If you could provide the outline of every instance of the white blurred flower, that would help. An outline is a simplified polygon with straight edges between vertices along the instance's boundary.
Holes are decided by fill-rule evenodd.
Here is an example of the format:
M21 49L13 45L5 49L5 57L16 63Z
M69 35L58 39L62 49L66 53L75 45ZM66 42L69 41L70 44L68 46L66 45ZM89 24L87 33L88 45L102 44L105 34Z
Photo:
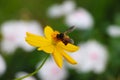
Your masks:
M28 73L21 71L22 72L17 72L15 76L17 78L27 75ZM31 76L23 79L21 80L36 80L35 77Z
M78 60L78 64L72 67L76 69L76 71L81 72L87 72L92 71L96 73L102 73L105 69L107 61L107 57L108 57L106 48L102 45L96 41L87 41L89 42L80 45L80 47L81 47L79 51L75 52L72 56L75 60L76 59L77 62Z
M55 4L49 8L47 13L49 17L53 18L57 18L62 16L63 14L61 7L62 6L57 5L59 4Z
M42 80L66 80L67 74L68 76L66 69L64 67L61 69L51 60L47 60L47 61L38 73L38 75L41 79Z
M64 1L65 2L61 5L62 11L65 12L63 13L67 15L68 14L72 13L75 9L76 5L74 1L70 0L68 0Z
M49 8L47 12L49 17L53 18L57 18L72 12L73 10L74 12L75 7L75 3L71 0L66 0L68 1L64 1L63 4L59 5L60 4L55 4Z
M29 51L33 50L33 47L32 47L25 42L26 31L27 32L31 32L33 33L42 35L42 32L41 25L35 21L24 21L20 20L20 21L15 20L13 21L9 21L2 24L1 29L3 37L3 39L1 43L1 49L6 52L9 53L11 53L15 51L16 49L16 48L20 47L27 51Z
M2 56L0 54L0 77L3 73L4 75L4 73L6 69L6 64Z
M120 26L112 25L108 27L107 32L111 37L120 37Z
M66 15L65 22L67 25L71 27L71 26L75 26L81 29L89 29L93 27L94 21L92 15L86 10L82 8L78 8L80 9L74 11L73 13Z

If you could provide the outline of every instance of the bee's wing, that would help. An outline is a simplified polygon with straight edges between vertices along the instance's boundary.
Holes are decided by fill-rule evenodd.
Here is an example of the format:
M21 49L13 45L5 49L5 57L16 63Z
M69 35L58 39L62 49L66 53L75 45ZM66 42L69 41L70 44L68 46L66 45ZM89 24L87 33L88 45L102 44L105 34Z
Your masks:
M74 40L72 39L70 39L70 43L73 44L74 44Z
M67 29L64 33L66 34L72 32L75 28L75 26L70 27L68 30Z

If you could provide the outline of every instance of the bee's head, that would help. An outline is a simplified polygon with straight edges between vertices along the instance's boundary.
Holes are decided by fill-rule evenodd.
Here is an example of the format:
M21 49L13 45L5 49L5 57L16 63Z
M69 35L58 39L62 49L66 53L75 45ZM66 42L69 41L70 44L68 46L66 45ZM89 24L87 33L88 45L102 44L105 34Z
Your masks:
M63 39L64 37L64 33L59 33L61 34L57 34L57 39Z

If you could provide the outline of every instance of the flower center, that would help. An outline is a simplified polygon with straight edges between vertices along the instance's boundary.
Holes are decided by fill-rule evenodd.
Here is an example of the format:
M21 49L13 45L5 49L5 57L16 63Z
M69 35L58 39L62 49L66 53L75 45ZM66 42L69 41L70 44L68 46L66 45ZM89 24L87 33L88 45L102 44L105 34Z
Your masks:
M51 36L52 36L52 41L53 39L52 44L55 45L60 41L57 37L58 34L61 34L57 31L54 31Z

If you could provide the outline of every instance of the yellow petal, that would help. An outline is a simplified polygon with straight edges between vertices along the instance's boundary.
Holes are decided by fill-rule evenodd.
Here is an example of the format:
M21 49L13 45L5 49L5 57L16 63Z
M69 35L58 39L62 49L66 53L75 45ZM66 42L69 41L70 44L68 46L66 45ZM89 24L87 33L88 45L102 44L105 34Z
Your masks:
M49 42L48 40L41 36L39 36L28 32L26 33L27 35L25 39L26 41L27 42L31 45L36 47L45 46L49 45L50 44L50 40Z
M55 48L53 45L49 45L47 46L42 46L39 48L38 49L38 50L42 50L47 53L53 53L53 52Z
M62 55L69 63L73 64L77 64L77 62L66 53L65 53L63 50Z
M48 39L49 39L53 38L51 37L53 32L54 32L52 28L50 26L46 26L44 30L45 37Z
M58 46L61 47L67 51L72 52L73 52L79 49L79 47L69 43L66 45L62 42L60 42L59 41Z
M53 57L57 65L61 68L62 68L63 60L62 61L62 56L59 51L57 47L53 53Z

